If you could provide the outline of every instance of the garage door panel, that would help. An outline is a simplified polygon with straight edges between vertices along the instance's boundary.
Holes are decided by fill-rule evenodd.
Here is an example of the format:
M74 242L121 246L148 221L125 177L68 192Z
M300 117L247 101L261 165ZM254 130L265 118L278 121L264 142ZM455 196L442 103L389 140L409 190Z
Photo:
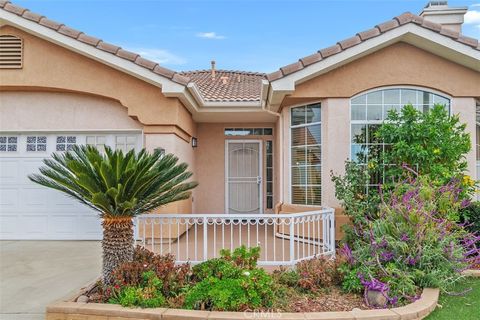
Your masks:
M105 143L113 148L118 147L125 149L132 147L127 141L137 141L136 150L140 149L142 142L141 133L123 132L55 133L32 133L21 134L5 134L9 136L17 136L18 140L17 151L11 152L0 152L0 239L61 240L67 239L98 240L102 239L102 228L98 213L72 198L58 191L41 186L30 181L28 175L39 172L39 167L44 165L43 159L56 150L57 136L75 136L77 143L85 143L88 137L97 144ZM27 151L27 136L47 136L47 152ZM128 137L134 135L135 139L121 139L117 142L117 136Z
M35 173L39 173L39 167L43 165L43 163L41 159L22 159L20 169L20 174L21 180L20 178L19 183L26 185L37 186L39 186L38 185L31 181L28 177L30 175Z
M17 227L25 233L32 235L36 234L43 235L47 234L48 228L48 214L39 215L41 214L36 214L34 215L22 215L20 221L20 225Z
M19 169L20 163L18 160L14 159L10 159L0 158L0 185L16 184L18 183Z
M19 209L19 188L13 187L9 188L7 187L3 187L1 188L0 189L0 211L4 212L9 211L11 212Z
M16 234L17 232L17 227L19 224L19 219L18 214L4 211L2 211L2 215L0 215L0 240L4 234L6 236L11 236Z

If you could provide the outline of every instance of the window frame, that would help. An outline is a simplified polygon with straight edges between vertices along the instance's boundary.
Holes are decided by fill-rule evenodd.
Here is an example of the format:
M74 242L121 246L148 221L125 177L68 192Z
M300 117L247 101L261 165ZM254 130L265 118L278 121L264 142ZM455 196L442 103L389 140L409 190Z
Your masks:
M287 140L288 155L287 164L288 164L287 169L288 173L286 181L287 181L287 195L288 203L292 205L308 207L315 206L323 206L324 195L323 182L323 164L324 160L323 149L323 139L324 135L322 123L322 119L324 118L322 105L323 103L323 99L318 100L314 100L308 103L296 104L288 107L287 115L285 118L287 122L288 129ZM293 203L293 186L292 172L293 174L292 165L292 128L305 127L311 126L315 125L320 125L320 144L310 146L320 146L320 165L311 165L314 166L320 166L321 171L320 174L320 184L318 185L305 184L304 186L320 186L321 193L320 194L320 205L303 203L304 204ZM296 108L312 106L313 105L320 105L320 121L310 123L306 123L298 125L292 125L292 110Z
M386 116L385 111L384 92L388 90L394 90L398 89L420 91L439 96L448 100L449 104L448 108L448 112L450 116L452 115L453 105L453 100L451 96L443 92L433 89L424 87L404 85L405 86L390 86L378 87L361 92L349 98L349 160L353 161L352 146L355 145L365 145L367 148L371 145L381 145L383 150L385 150L386 143L379 143L373 144L368 141L368 133L364 144L353 143L353 125L364 125L368 128L369 125L380 125L386 121L385 118ZM374 92L382 92L382 104L371 104L374 105L378 105L382 106L382 120L368 120L368 111L366 108L365 120L352 120L352 105L360 105L357 103L352 103L353 100L364 95L367 95ZM367 193L369 188L376 185L370 183L366 185ZM401 98L402 96L400 91L400 101L399 105L403 108ZM417 100L415 104L416 108L420 105ZM361 165L368 166L368 161L365 163L361 163ZM366 101L364 106L368 106L368 101ZM384 177L382 177L383 182L384 184ZM432 100L432 106L434 103Z

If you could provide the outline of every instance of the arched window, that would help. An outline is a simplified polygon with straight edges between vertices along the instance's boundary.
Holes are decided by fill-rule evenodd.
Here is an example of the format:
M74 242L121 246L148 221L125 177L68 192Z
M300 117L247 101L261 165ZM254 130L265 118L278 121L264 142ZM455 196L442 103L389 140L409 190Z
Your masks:
M22 39L13 35L0 35L0 69L9 69L22 68L22 57L23 53L22 52L23 48L22 43Z
M361 94L351 99L351 159L356 162L365 165L371 160L381 156L381 154L388 151L389 146L384 143L375 137L375 133L383 122L387 117L388 111L394 109L400 111L403 106L410 104L419 110L423 112L427 111L435 105L440 104L445 106L450 112L450 99L439 94L424 90L406 87L404 88L389 88L376 90ZM373 176L367 188L371 187L375 187L384 182L384 177L381 173L376 176Z

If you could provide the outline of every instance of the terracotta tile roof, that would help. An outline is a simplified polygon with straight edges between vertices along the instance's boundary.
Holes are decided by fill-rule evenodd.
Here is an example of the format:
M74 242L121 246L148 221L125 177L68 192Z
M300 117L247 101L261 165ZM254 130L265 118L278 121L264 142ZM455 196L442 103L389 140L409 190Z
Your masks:
M34 13L29 10L13 4L10 1L0 0L0 8L4 10L17 15L23 18L39 24L55 31L101 50L110 53L126 60L128 60L155 73L160 75L180 84L184 85L188 84L189 80L188 78L174 71L162 67L157 63L144 58L137 54L124 50L117 46L106 42L69 27L61 23L48 19L44 16Z
M313 54L300 59L296 62L280 68L276 71L268 74L266 78L270 81L274 81L300 70L312 64L332 56L361 43L367 40L375 37L406 24L413 23L427 29L434 31L473 48L480 51L479 40L465 36L457 32L452 31L444 27L440 24L434 23L409 12L403 14L385 22L377 25L373 28L359 33L352 37L338 42L336 45L320 50Z
M261 96L262 80L266 79L266 75L262 73L239 71L217 70L215 72L215 76L213 79L211 70L200 70L196 71L187 71L180 73L183 75L191 79L191 82L195 83L205 101L214 102L222 101L227 102L231 102L260 101Z

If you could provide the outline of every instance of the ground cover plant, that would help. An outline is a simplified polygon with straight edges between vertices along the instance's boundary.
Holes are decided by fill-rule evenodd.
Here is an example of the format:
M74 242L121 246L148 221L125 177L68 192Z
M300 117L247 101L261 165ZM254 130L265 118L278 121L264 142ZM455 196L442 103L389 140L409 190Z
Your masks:
M135 249L133 261L122 264L113 271L113 283L107 284L99 283L96 289L90 295L90 301L97 302L120 304L127 307L161 307L182 308L196 310L236 311L273 311L278 312L333 311L347 311L355 307L366 308L361 294L344 292L341 287L344 274L342 267L347 261L340 256L336 260L329 257L318 257L300 262L294 269L282 269L269 273L256 265L260 254L260 247L248 248L242 246L232 251L223 249L219 258L208 260L192 267L188 264L175 265L173 255L156 255L139 247Z

